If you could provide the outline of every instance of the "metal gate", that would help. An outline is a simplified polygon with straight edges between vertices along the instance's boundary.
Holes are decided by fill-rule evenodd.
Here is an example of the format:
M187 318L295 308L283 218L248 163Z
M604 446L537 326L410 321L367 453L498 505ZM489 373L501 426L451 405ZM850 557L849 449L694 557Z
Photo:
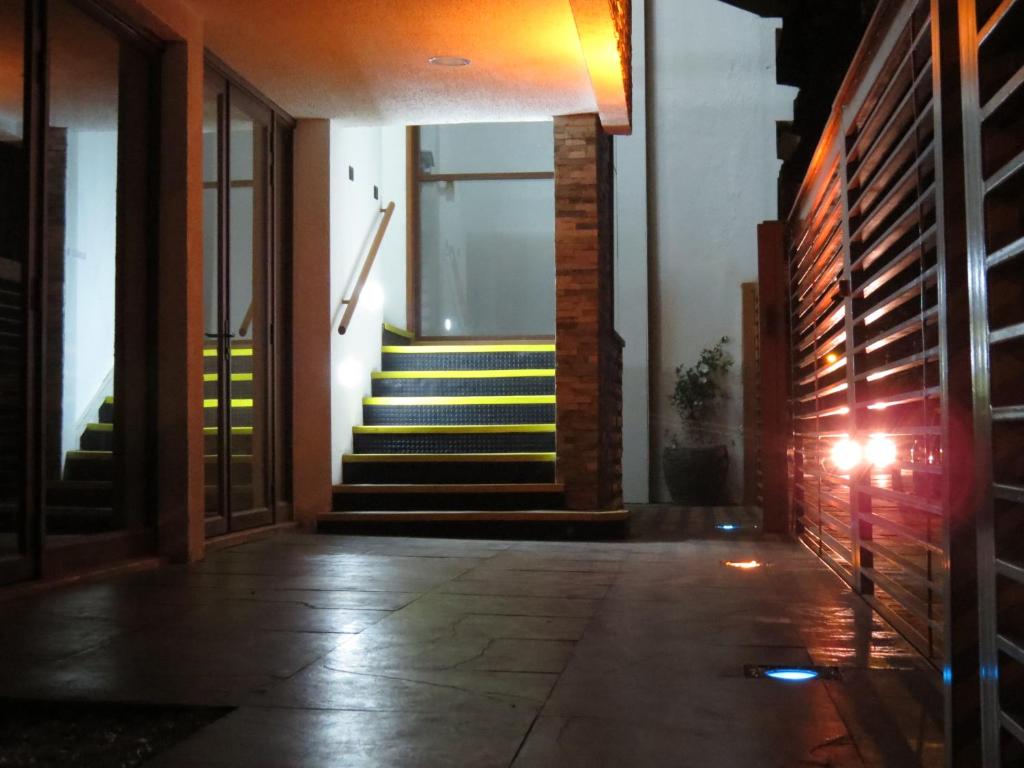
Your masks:
M948 763L993 766L1024 765L1024 0L882 0L847 76L787 224L788 242L791 392L790 496L799 537L944 673Z
M962 2L961 55L963 65L965 162L975 439L977 447L976 475L981 493L978 514L978 576L984 754L989 765L1024 765L1024 2Z

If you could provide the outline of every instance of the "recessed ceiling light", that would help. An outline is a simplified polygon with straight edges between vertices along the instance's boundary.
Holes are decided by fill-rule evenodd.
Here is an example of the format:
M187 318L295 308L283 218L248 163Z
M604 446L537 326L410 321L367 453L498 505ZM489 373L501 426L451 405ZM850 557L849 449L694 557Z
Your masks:
M428 59L428 62L433 65L449 67L463 67L470 64L470 60L464 57L452 56L433 56Z

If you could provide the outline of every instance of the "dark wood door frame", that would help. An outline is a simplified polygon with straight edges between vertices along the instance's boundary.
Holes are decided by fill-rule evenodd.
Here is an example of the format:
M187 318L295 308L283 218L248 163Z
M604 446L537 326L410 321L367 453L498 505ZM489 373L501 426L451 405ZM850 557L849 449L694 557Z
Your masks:
M281 480L288 468L279 466L281 457L290 453L280 442L287 429L288 412L278 400L287 393L279 392L280 372L288 362L277 358L287 350L277 341L289 326L287 311L278 284L287 277L288 265L282 262L288 256L287 229L282 220L287 213L291 179L284 172L290 165L290 158L277 155L290 149L290 137L295 121L272 102L265 98L215 56L207 51L206 60L207 71L224 80L224 90L218 99L218 170L217 193L218 215L218 357L220 364L218 382L218 515L206 518L206 536L211 537L285 521L291 514L290 502L282 496ZM253 301L260 299L266 310L258 319L266 345L263 356L267 365L259 373L266 382L266 396L261 404L260 422L264 425L263 503L249 509L233 510L231 494L230 341L237 329L230 326L230 209L229 188L252 187L265 201L262 226L263 276L254 286ZM230 173L230 122L232 105L236 100L266 132L266 161L261 169L254 166L252 182L233 182Z

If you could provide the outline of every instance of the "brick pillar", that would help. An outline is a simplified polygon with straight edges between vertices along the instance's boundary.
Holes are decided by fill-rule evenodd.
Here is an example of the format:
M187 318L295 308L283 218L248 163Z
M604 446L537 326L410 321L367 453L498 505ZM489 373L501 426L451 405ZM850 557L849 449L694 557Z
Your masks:
M612 139L603 133L596 114L556 117L554 121L556 223L555 228L558 470L565 487L566 507L580 511L621 508L622 404L621 400L622 342L614 330L612 164Z

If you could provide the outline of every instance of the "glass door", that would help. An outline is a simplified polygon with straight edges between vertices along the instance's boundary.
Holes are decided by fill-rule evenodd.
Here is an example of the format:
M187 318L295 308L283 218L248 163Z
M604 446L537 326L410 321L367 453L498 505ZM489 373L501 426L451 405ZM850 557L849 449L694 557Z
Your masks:
M273 240L272 183L274 112L209 68L206 77L206 124L204 132L204 203L205 223L204 274L204 390L207 535L213 536L273 522L271 362L271 244Z
M29 151L25 128L27 111L24 104L25 70L25 7L22 1L0 3L0 59L10 63L0 103L0 203L0 357L3 361L0 371L0 583L29 578L33 569L27 521L27 427L29 370L27 348L29 315L26 292L29 282L28 239Z

